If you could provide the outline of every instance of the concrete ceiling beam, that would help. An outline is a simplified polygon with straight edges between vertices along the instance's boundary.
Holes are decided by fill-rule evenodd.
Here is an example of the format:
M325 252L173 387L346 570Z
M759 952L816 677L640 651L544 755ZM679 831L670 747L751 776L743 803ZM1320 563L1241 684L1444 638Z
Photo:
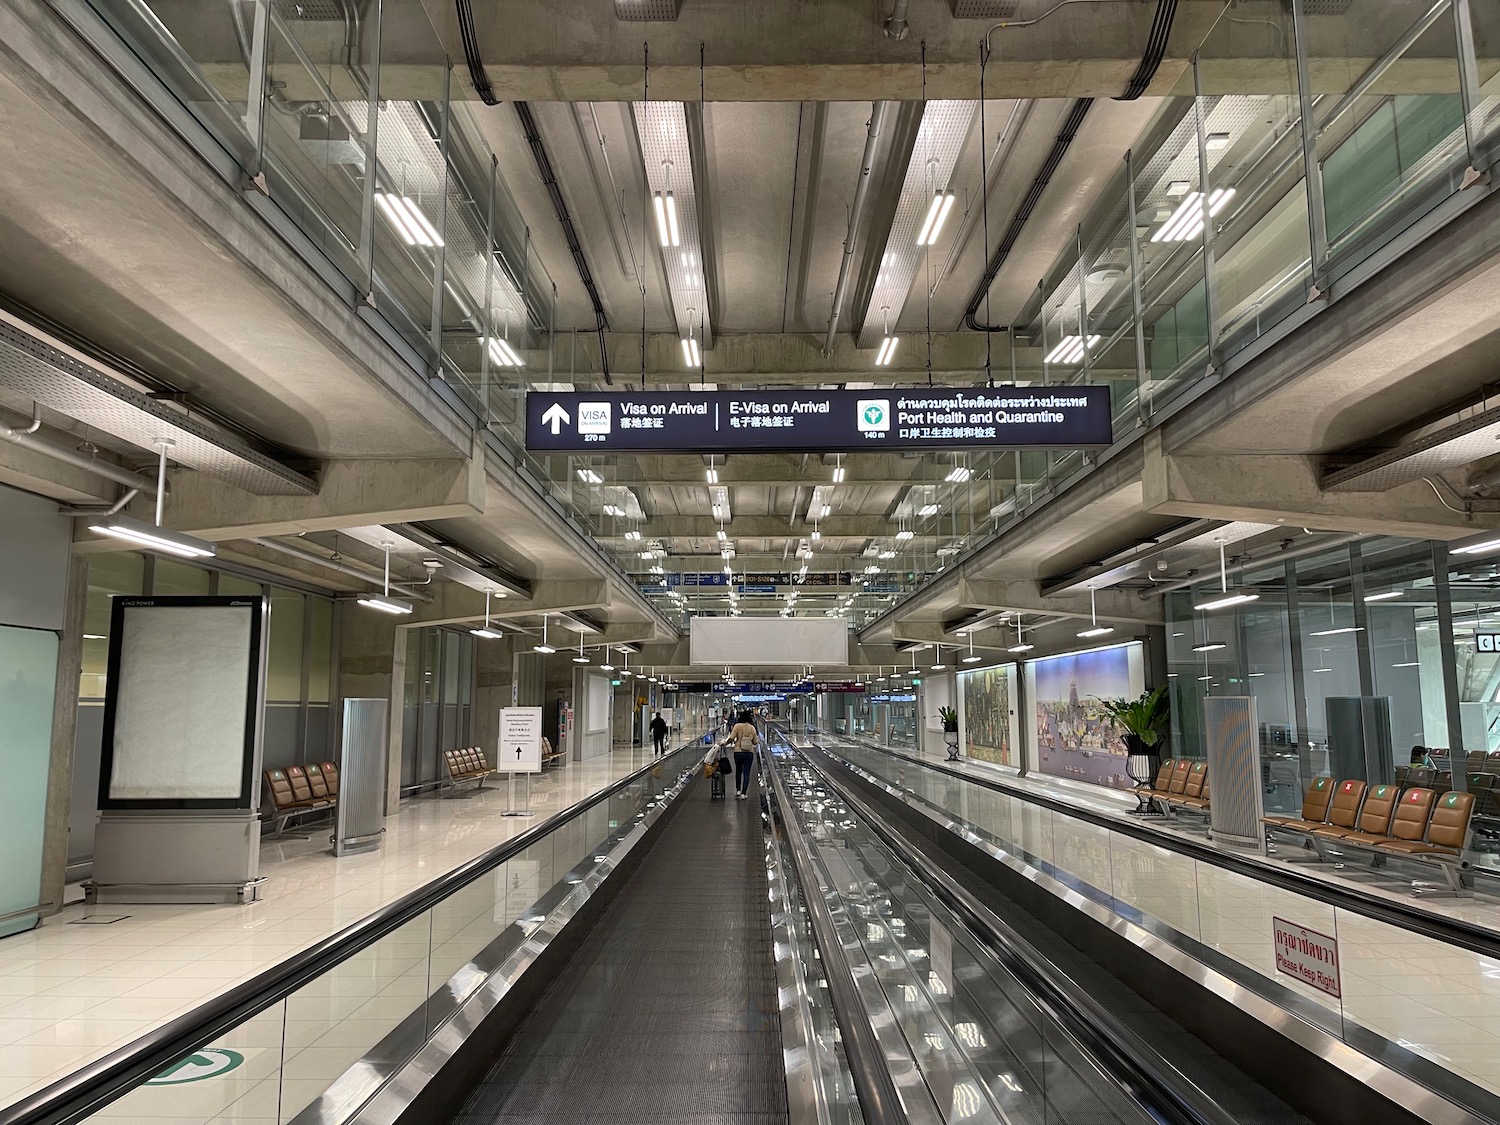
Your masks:
M312 497L255 496L226 485L202 473L181 473L174 476L166 521L173 527L212 540L267 537L398 522L421 522L483 514L485 507L485 478L482 459L460 460L328 461L318 473L320 490ZM131 506L142 511L150 503L142 498Z
M704 351L703 381L710 384L823 383L866 382L894 386L926 379L928 358L925 331L897 327L907 335L888 367L874 367L876 348L860 348L851 333L839 332L832 353L824 355L820 336L810 333L719 333ZM969 331L932 331L931 361L934 378L984 378L986 356L985 336ZM655 383L696 385L699 373L683 367L680 337L674 333L651 333L646 340L647 389ZM639 377L641 349L640 333L614 332L605 334L613 374ZM1017 341L1014 366L1019 381L1038 381L1042 378L1044 349ZM1012 368L1010 341L1001 337L991 343L991 371L996 382L1009 381ZM1092 373L1096 379L1136 379L1135 369L1094 366ZM591 371L598 370L598 344L595 336L579 336L578 347L587 355ZM565 381L568 372L558 370L554 377ZM1066 369L1055 368L1054 379Z
M959 582L956 595L959 604L970 609L991 610L1010 610L1021 614L1063 616L1088 619L1094 614L1088 594L1043 596L1035 580L964 580ZM1161 603L1143 602L1133 590L1104 589L1095 592L1097 615L1101 620L1147 625L1162 623Z
M1165 453L1159 430L1145 435L1144 510L1155 514L1265 523L1327 530L1425 539L1452 540L1500 522L1495 512L1478 517L1450 509L1425 481L1416 481L1382 493L1325 492L1320 486L1320 467L1316 457L1282 455L1178 456Z

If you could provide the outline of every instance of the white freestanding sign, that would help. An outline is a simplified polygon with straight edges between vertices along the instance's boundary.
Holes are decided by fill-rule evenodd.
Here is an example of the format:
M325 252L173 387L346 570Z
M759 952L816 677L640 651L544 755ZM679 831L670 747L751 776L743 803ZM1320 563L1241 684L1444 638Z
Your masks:
M499 772L532 774L542 772L542 707L507 707L500 710L500 736L495 765Z

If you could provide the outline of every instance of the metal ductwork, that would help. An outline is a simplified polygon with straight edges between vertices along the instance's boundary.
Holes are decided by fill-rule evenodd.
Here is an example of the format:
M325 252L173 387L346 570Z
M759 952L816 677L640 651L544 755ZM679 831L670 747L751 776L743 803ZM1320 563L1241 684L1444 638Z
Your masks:
M824 348L825 354L831 354L842 308L847 297L857 233L868 195L878 143L890 102L874 102L867 130L867 136L861 162L860 177L852 205Z

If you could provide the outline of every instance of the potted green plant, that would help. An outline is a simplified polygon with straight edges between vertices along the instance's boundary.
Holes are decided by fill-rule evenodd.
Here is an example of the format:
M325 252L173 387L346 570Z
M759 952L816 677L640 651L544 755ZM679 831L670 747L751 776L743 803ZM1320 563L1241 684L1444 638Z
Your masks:
M1170 717L1165 684L1129 700L1101 700L1102 706L1113 721L1125 731L1124 740L1127 752L1126 773L1136 784L1138 790L1152 780L1159 769L1163 739ZM1151 813L1150 799L1138 793L1137 813Z
M958 723L958 714L955 708L948 706L941 706L938 712L942 725L948 761L961 761L961 755L959 746Z

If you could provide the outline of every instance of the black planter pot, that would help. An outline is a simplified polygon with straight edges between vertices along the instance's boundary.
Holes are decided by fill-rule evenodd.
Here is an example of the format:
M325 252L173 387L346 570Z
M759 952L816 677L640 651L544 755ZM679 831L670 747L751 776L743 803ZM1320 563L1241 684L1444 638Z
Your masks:
M1137 734L1126 734L1124 740L1127 752L1126 773L1136 783L1138 806L1133 812L1138 815L1147 815L1153 812L1149 799L1140 791L1154 779L1160 767L1161 757L1161 743L1149 747Z

